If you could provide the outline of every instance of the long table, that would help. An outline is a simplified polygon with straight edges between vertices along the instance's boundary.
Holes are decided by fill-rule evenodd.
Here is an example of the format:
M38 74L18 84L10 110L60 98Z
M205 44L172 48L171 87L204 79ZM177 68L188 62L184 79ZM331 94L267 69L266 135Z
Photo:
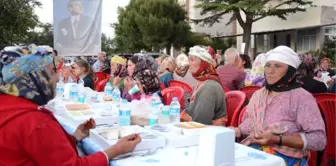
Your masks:
M160 149L151 155L145 156L133 156L126 158L118 160L114 160L110 161L110 166L170 166L197 166L196 160L198 155L198 146L194 146L181 148L175 148L167 146L166 148ZM249 165L258 166L287 166L282 158L269 154L263 152L237 143L235 145L235 166L251 166ZM47 108L51 110L67 132L71 134L73 133L77 126L78 125L74 123L62 112L61 107L54 107L56 104L47 106ZM82 145L80 145L86 154L93 154L99 151L103 150L99 145L89 138L84 140Z

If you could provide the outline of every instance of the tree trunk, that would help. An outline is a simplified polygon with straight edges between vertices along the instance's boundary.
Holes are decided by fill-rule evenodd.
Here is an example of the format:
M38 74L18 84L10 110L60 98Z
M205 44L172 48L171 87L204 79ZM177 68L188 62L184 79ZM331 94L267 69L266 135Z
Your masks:
M171 54L170 50L171 52L171 44L167 44L165 50L166 48L166 52L169 56Z
M246 22L243 28L243 43L245 43L244 54L249 54L250 45L251 35L252 30L253 18L249 18L251 17L249 16L246 17Z

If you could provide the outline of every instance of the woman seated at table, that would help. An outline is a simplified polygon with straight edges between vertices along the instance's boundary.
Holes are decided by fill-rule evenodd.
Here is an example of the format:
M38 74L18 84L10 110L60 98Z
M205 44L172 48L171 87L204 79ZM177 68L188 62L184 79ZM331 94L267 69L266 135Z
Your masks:
M158 76L161 82L167 87L169 86L169 82L170 80L174 80L173 75L173 73L175 69L175 65L174 58L170 57L166 57L168 58L163 59L159 67L158 72Z
M213 65L211 64L213 60L211 56L206 49L199 46L195 46L190 48L189 57L189 70L192 74L195 79L199 81L195 88L191 97L190 104L186 110L181 113L181 120L186 121L194 121L208 125L219 125L221 126L226 125L227 120L226 105L225 100L224 91L217 73Z
M119 56L113 56L115 57L111 58L111 78L109 80L110 84L114 86L118 86L120 90L124 88L124 80L127 74L126 65L126 59L123 58Z
M136 74L134 78L134 80L128 76L125 80L125 89L128 89L128 91L123 91L122 98L127 99L129 102L133 100L140 100L143 94L146 99L150 99L150 98L154 93L159 92L160 88L160 82L154 71L153 71L149 69L144 69Z
M175 69L173 77L174 77L174 80L181 81L190 85L190 87L194 88L197 83L197 81L192 75L189 71L189 61L188 56L184 54L181 54L177 56L175 60L176 62L176 69Z
M42 107L55 97L55 89L58 78L56 71L56 67L51 56L46 54L21 56L18 52L5 51L0 53L0 129L0 165L5 166L12 165L39 166L108 166L108 161L121 154L133 151L136 145L141 141L139 136L135 134L123 138L115 145L103 151L84 157L80 157L77 152L76 145L76 141L80 141L89 136L89 130L95 127L94 121L88 121L78 126L73 136L66 133L50 111Z
M74 68L74 74L79 77L79 80L76 82L80 82L78 81L83 80L84 82L84 87L88 87L94 90L94 85L93 76L94 74L92 69L89 65L88 62L82 59L80 59L75 62L73 66Z
M326 139L325 126L315 99L310 93L305 90L296 82L295 75L296 70L300 64L300 60L298 56L292 49L285 46L280 46L267 53L268 57L265 67L266 87L259 90L254 93L244 115L243 121L238 128L234 128L236 137L248 137L242 143L263 151L282 157L286 162L288 166L300 166L307 165L307 156L310 150L315 151L323 150L326 144Z

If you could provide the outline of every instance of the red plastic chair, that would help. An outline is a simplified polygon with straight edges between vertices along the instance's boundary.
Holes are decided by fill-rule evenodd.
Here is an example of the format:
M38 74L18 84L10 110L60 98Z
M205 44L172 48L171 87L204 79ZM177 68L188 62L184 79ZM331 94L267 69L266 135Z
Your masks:
M160 83L160 86L161 90L166 89L165 83L164 85L161 81Z
M95 87L95 90L98 92L103 92L106 84L109 80L108 78L103 80L102 80L97 83Z
M238 121L239 115L243 105L246 98L246 94L240 91L231 91L226 93L226 107L228 116L228 120L227 124L228 124L231 126L237 127L238 125Z
M181 106L182 109L184 105L183 95L184 97L184 92L183 88L179 87L175 87L177 86L173 87L169 87L162 90L161 93L163 97L164 103L166 105L170 105L172 101L173 97L177 97Z
M239 90L245 93L247 98L248 98L249 101L254 93L255 92L263 87L261 86L246 86L248 87L244 87Z
M224 86L224 92L226 93L230 91L230 89L228 89L228 88Z
M95 73L96 81L98 81L98 82L103 80L107 78L107 74L103 72L95 72L94 75Z
M246 105L240 112L239 115L238 122L238 126L242 123L244 114L245 114L247 107Z
M182 87L184 89L191 95L193 90L189 85L184 82L175 80L170 80L169 83L169 87L175 86Z
M328 161L329 159L334 160L336 159L335 148L335 124L336 126L335 119L336 114L335 116L336 105L335 107L336 101L336 95L334 94L324 93L326 94L315 94L314 96L316 99L321 112L325 122L326 127L327 143L323 156L322 161L322 165L328 165Z

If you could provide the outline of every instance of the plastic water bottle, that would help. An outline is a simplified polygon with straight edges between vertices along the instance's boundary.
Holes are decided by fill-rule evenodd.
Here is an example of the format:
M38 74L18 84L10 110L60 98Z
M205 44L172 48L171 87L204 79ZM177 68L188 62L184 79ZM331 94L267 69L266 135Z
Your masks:
M81 78L78 82L78 83L80 86L81 87L85 88L84 87L84 80L82 79Z
M148 121L149 125L157 125L158 123L159 117L161 113L161 109L162 105L161 100L158 94L159 93L154 93L151 99L151 113L149 114Z
M104 88L104 95L107 96L112 96L112 87L110 82L107 82Z
M64 84L62 80L60 79L57 83L56 87L56 91L58 96L62 97L64 92Z
M85 92L82 90L81 90L78 95L78 102L81 103L85 103Z
M69 95L71 100L76 102L78 99L78 89L77 84L73 84L70 91L70 95Z
M170 105L170 122L173 123L179 123L180 121L180 105L177 97L174 97L173 100Z
M162 112L159 118L159 124L169 124L170 122L170 106L163 106L162 108Z
M123 99L121 104L120 106L119 113L119 117L118 121L119 126L129 126L131 123L131 108L130 110L129 104L126 99Z
M121 93L118 87L119 86L115 86L113 89L112 94L112 102L117 103L119 103L121 98Z

